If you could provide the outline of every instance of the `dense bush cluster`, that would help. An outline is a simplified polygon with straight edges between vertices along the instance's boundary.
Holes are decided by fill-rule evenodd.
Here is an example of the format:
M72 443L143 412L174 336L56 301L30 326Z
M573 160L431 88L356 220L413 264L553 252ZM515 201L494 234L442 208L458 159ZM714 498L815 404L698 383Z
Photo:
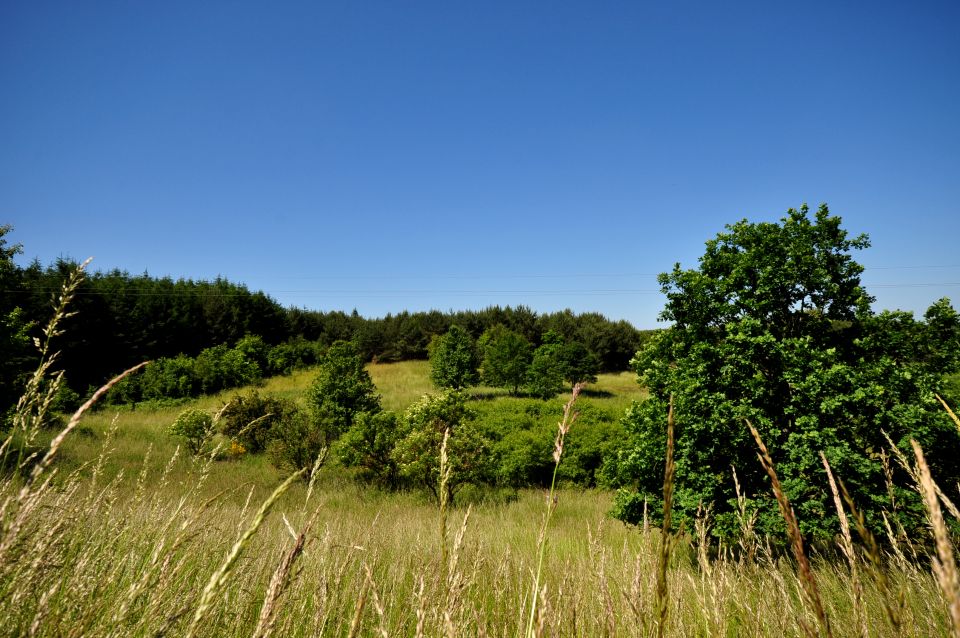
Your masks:
M355 347L348 342L337 342L320 358L316 376L308 391L304 407L291 400L262 394L255 390L233 396L217 413L216 423L201 422L202 413L194 409L185 410L170 429L171 433L186 438L190 450L197 454L214 430L230 441L231 449L240 454L268 452L275 465L290 470L311 469L342 434L353 426L358 417L375 414L380 410L379 397ZM245 338L233 350L230 360L242 358L245 365L257 365L251 360L269 361L269 351L261 348L257 339ZM260 351L260 355L243 353L250 350Z
M114 404L131 404L144 401L161 401L182 399L258 383L265 376L284 373L313 364L317 359L316 349L301 342L292 342L269 347L260 337L248 335L239 340L232 348L223 344L202 350L195 358L182 355L170 358L161 358L150 363L141 374L127 377L113 387L107 396L107 402Z
M440 450L445 435L449 436L447 447L451 473L446 483L450 499L466 485L511 488L549 485L552 471L551 455L562 402L509 397L496 402L468 402L466 394L451 390L424 396L400 414L382 410L380 399L355 345L338 341L321 357L314 380L306 392L304 404L252 391L232 397L217 413L215 421L209 414L192 408L184 411L170 429L171 434L183 437L192 453L208 452L217 434L222 449L238 454L267 452L276 466L290 470L309 469L327 451L360 480L387 489L421 489L438 496ZM568 436L564 462L557 477L563 483L588 487L598 485L601 464L621 435L618 414L586 405L583 409L576 429Z
M448 390L435 395L426 395L399 415L389 412L364 413L339 440L334 448L340 463L355 469L358 479L390 489L409 487L421 488L438 496L440 451L445 431L449 431L448 452L451 474L447 484L450 499L465 485L511 488L549 486L553 470L552 453L563 403L514 398L497 401L468 403L464 393ZM618 413L583 405L576 427L568 435L564 456L557 479L564 484L592 487L600 484L602 464L615 448L622 434Z

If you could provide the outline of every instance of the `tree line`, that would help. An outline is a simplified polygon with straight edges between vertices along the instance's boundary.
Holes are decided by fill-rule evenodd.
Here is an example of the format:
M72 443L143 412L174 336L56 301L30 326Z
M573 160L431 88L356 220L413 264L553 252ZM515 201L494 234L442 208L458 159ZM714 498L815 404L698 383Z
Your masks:
M137 275L115 270L88 274L74 298L73 313L56 343L62 353L57 363L73 391L81 396L118 372L144 360L195 358L206 349L223 346L231 348L247 335L259 336L268 346L309 341L322 350L337 341L351 341L365 360L386 362L428 358L430 341L458 324L477 340L491 327L500 325L522 336L535 347L541 346L545 333L554 332L567 340L582 343L597 357L602 370L624 370L648 334L625 321L612 321L597 313L575 314L569 310L541 315L526 307L495 307L474 311L403 312L370 319L353 312L285 308L268 295L222 278L206 281ZM36 261L22 267L13 260L23 249L6 241L11 226L0 226L0 410L6 410L18 398L24 375L36 365L36 352L31 343L49 317L52 299L76 263L62 258L47 267Z

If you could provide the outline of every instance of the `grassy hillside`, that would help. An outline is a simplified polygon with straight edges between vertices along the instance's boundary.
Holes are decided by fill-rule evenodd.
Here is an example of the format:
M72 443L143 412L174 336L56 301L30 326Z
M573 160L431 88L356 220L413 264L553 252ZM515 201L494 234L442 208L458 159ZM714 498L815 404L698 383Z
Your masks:
M178 441L164 432L183 406L165 408L106 410L87 416L65 444L56 482L35 484L24 499L18 477L0 478L0 502L5 503L0 555L0 636L41 635L394 636L527 635L533 596L538 600L530 635L581 636L717 635L798 636L816 632L817 620L802 592L803 577L788 559L770 553L744 527L743 546L756 548L757 559L709 545L707 516L681 537L662 564L658 530L629 528L606 517L611 495L597 490L560 490L548 528L541 533L548 502L542 490L520 491L514 500L489 500L443 512L417 493L390 494L357 486L337 472L326 472L313 487L294 481L262 518L257 511L283 479L261 456L214 462L174 454ZM859 555L853 571L843 562L815 558L813 570L833 636L947 636L951 622L936 582L921 560L882 556L880 572ZM422 361L369 367L387 409L401 409L430 388ZM585 413L614 414L642 394L631 374L605 375L578 404ZM515 400L486 387L473 390L481 418L515 418ZM312 378L309 371L267 381L260 390L297 399ZM543 403L540 418L556 424L563 398ZM544 550L542 587L532 592L540 547ZM227 393L192 403L211 410L228 398Z
M161 471L182 440L167 434L166 430L184 408L193 407L214 411L238 392L249 392L255 388L228 391L169 407L141 406L134 408L106 408L86 416L79 434L66 440L63 450L64 468L71 469L99 457L105 440L109 440L110 454L105 460L104 471L110 477L122 470L126 475L137 474L145 467L150 471ZM425 360L369 365L367 369L380 393L384 409L401 411L425 393L436 392L429 379L429 364ZM590 386L580 401L581 410L601 410L606 420L616 420L631 400L643 398L643 393L633 373L601 374L597 383ZM263 455L245 455L235 460L214 464L210 469L210 490L221 490L237 484L251 484L265 488L276 484L281 475ZM483 419L495 420L531 401L509 397L500 389L477 387L469 391L476 399L471 404ZM256 391L301 401L314 376L313 370L299 370L290 375L268 378ZM540 420L552 429L560 416L565 396L559 395L550 402L533 401L544 406ZM190 460L182 456L175 462L175 472L185 471Z

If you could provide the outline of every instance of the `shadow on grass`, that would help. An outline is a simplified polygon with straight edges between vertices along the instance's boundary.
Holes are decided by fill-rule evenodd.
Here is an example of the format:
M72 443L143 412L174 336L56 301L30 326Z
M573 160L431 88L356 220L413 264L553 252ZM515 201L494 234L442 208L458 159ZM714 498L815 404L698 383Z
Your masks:
M605 390L595 389L591 389L589 387L582 389L581 394L582 396L596 398L611 398L615 396L612 392Z

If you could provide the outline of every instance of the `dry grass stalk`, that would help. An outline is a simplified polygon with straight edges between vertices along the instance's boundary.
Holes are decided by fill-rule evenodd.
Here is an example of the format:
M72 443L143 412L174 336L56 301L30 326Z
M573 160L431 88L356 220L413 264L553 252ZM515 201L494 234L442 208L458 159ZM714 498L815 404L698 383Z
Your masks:
M937 496L937 490L921 448L915 440L910 440L917 462L917 467L920 478L921 491L930 521L937 552L937 557L931 557L932 569L943 594L948 607L952 623L953 634L956 638L960 638L960 581L954 556L954 549L942 514Z
M373 577L372 571L367 563L364 563L364 569L367 588L372 595L374 606L379 622L378 632L382 638L389 638L390 634L387 627L385 610L377 590L376 583Z
M12 520L8 523L2 518L4 522L0 539L0 562L2 562L7 552L16 539L24 523L30 516L53 476L52 471L38 491L34 491L33 486L37 480L49 467L66 437L79 423L82 416L114 385L128 375L142 368L148 362L144 362L128 369L115 377L96 391L73 415L66 426L54 437L45 455L32 469L16 497L12 502L5 502L0 513L0 517L5 516L7 511L16 510Z
M732 474L737 502L737 511L736 515L740 532L738 543L741 549L740 564L754 565L756 561L757 535L754 529L758 514L756 509L747 514L747 498L742 492L735 467L731 466Z
M538 604L542 591L540 586L546 545L546 532L556 506L555 491L557 473L564 447L565 437L578 416L574 408L576 401L584 387L586 383L576 383L572 389L571 397L565 405L563 411L563 417L559 423L553 452L554 468L546 509L538 538L538 563L533 585L527 628L525 634L528 637L535 635L535 623L537 616Z
M857 508L843 481L839 479L838 483L843 498L851 512L859 535L866 546L867 553L872 568L867 572L880 592L888 622L896 635L900 635L904 626L903 620L904 602L902 595L896 595L891 591L891 587L876 538L867 526L864 514ZM895 599L896 603L892 602L891 598Z
M447 544L448 536L447 532L449 497L448 487L451 476L451 468L448 455L448 446L451 433L449 425L445 425L443 438L440 449L438 498L439 502L438 523L439 538L441 554L441 567L443 571L442 580L447 581L448 555L448 548Z
M935 395L955 424L960 431L960 417L957 416L942 397Z
M779 506L780 512L786 523L787 531L794 557L798 564L800 582L807 602L811 607L820 627L822 634L829 637L833 635L812 569L804 549L803 541L798 522L786 494L783 489L776 472L774 463L756 428L748 421L746 422L760 450L758 456L761 463L770 478L773 491Z
M360 593L355 606L355 609L348 636L350 638L355 638L359 633L361 626L362 616L365 606L369 590L370 581L364 578Z
M225 558L218 570L213 573L202 593L190 626L186 635L190 638L196 634L210 609L214 598L221 590L229 576L236 561L244 547L257 531L275 502L290 486L297 479L304 473L303 469L289 476L285 482L277 487L268 499L261 506L250 525L238 539Z
M260 613L257 626L253 634L253 638L267 638L272 634L276 620L276 615L280 598L288 586L292 569L294 565L303 552L308 534L314 523L319 512L319 508L313 514L299 534L295 537L293 545L289 551L284 554L270 581Z
M423 574L419 574L416 588L414 591L414 597L417 603L416 612L416 619L415 638L422 638L424 635L425 624L427 616L427 600L424 594L425 582Z
M841 528L841 538L840 547L848 562L852 587L853 603L856 623L861 637L866 638L870 635L867 623L867 616L863 599L863 587L859 572L858 564L849 524L834 477L832 470L825 454L821 451L820 456L825 469Z
M662 638L665 633L669 609L668 586L668 568L672 545L671 527L675 469L674 454L675 421L674 416L674 403L672 395L669 402L666 437L666 458L663 493L663 519L659 546L656 584L657 634L658 638Z
M308 487L305 498L304 505L308 503L312 494L319 470L325 462L328 455L329 448L325 446L320 450L311 469L310 468Z

